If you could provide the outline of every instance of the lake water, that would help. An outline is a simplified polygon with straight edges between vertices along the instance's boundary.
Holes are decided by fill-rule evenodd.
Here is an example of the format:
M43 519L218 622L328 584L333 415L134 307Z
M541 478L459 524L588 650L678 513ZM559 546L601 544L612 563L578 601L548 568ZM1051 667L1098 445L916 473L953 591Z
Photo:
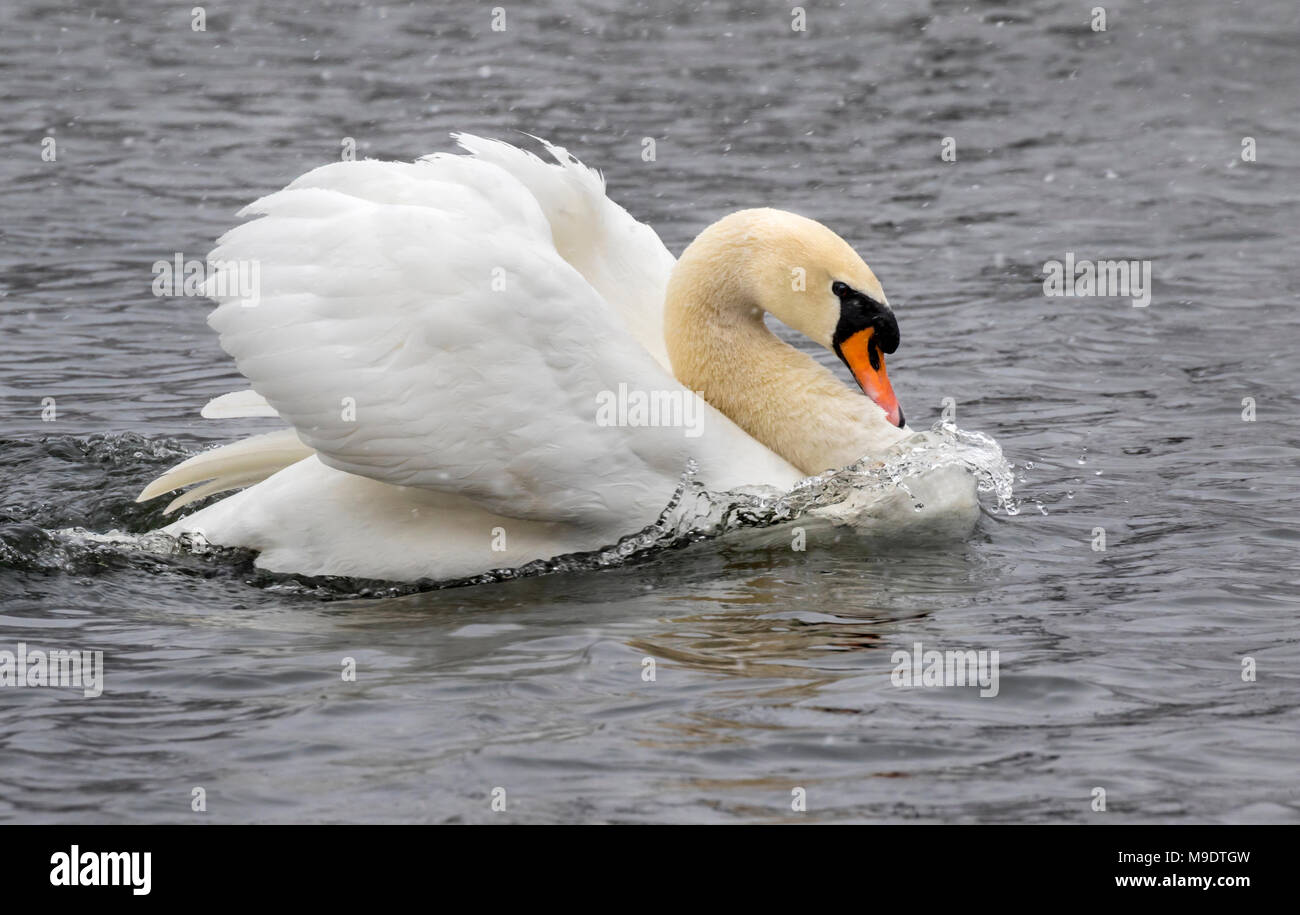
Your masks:
M808 5L805 33L781 5L569 3L509 5L505 32L492 32L490 6L210 5L204 32L192 31L190 4L102 2L96 14L32 0L6 0L0 37L0 109L6 129L0 269L0 647L102 649L104 694L89 700L73 689L0 688L0 819L19 822L265 821L654 822L706 821L1211 822L1300 821L1300 630L1297 621L1300 408L1295 237L1300 225L1300 8L1291 2L1107 4L1107 31L1090 29L1089 3ZM262 422L199 420L207 398L244 386L204 322L207 302L151 295L154 261L204 256L245 203L338 156L348 136L361 156L407 159L448 147L452 129L520 140L520 130L560 143L607 175L610 194L679 251L700 228L732 209L769 204L819 218L850 240L883 280L903 330L890 374L912 425L928 429L950 399L959 426L992 435L1015 468L1017 515L990 506L970 540L940 545L767 548L722 537L615 567L383 597L256 574L246 557L146 554L61 536L61 529L149 531L166 501L132 502L146 481L199 447L266 429ZM896 688L892 655L915 645L1000 652L998 696L967 688ZM1045 297L1044 264L1066 257L1151 261L1151 300ZM356 683L341 679L342 658L356 659ZM190 809L195 787L206 791L206 813ZM505 788L506 812L491 811L494 788ZM792 811L794 789L806 789L807 812Z

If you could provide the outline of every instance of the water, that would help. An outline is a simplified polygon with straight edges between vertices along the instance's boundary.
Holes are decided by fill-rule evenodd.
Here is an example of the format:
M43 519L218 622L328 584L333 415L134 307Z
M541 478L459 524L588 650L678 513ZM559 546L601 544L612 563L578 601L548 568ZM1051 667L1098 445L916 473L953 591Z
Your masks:
M1103 34L1077 4L892 3L879 9L808 7L809 32L791 33L789 11L719 3L624 8L612 2L509 7L507 32L489 31L490 8L210 6L207 32L191 32L188 5L109 3L93 12L6 0L0 32L0 107L5 123L0 442L0 647L103 649L106 690L93 700L68 689L0 689L0 817L12 821L944 821L1299 821L1300 649L1296 631L1298 281L1292 243L1300 223L1299 14L1292 3L1110 4ZM261 574L238 552L158 554L58 535L64 529L148 531L167 500L137 506L131 499L152 476L204 445L264 430L258 421L201 421L199 405L241 384L204 322L205 303L150 295L154 260L204 256L241 206L356 143L360 155L407 159L445 147L455 128L503 137L540 133L604 171L612 194L679 251L700 228L731 209L767 203L818 217L851 240L878 274L898 311L903 339L890 373L912 424L929 429L951 397L960 429L993 437L1015 469L1015 515L991 492L974 536L949 544L777 543L730 535L641 552L626 563L404 594L365 582L333 588ZM1152 260L1153 301L1044 298L1042 265L1067 253ZM926 648L1000 651L1000 692L893 687L891 655L920 641ZM792 788L807 789L808 812L791 812ZM956 139L957 162L939 161L943 136ZM490 812L493 788L506 788L507 813ZM1257 162L1240 159L1245 136L1257 140ZM45 136L56 138L57 162L40 159ZM642 137L656 138L656 161L642 161ZM356 659L357 682L342 682L343 658ZM196 786L206 789L207 812L190 810ZM1094 788L1106 789L1107 811L1092 810Z

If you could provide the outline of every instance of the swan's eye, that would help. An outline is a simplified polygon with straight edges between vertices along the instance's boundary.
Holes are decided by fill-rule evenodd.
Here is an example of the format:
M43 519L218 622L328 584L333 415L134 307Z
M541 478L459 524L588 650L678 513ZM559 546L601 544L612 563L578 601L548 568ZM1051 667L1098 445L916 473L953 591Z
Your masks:
M852 290L850 288L845 282L835 281L832 285L832 293L838 297L841 297Z

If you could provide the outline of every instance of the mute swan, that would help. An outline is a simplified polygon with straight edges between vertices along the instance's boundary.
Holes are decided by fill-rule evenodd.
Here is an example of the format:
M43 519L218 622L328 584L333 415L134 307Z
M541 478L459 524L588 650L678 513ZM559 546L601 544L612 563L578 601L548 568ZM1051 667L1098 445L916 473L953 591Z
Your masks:
M469 155L435 154L413 163L341 162L318 168L240 212L262 216L229 231L209 257L214 270L204 291L219 303L208 321L253 388L220 397L203 408L204 417L277 416L292 427L199 454L167 472L141 492L140 501L198 482L166 511L226 489L238 492L164 528L171 535L197 531L210 543L256 549L258 565L274 571L405 580L457 577L606 545L655 521L693 458L700 481L713 491L763 484L787 489L802 478L878 454L908 434L883 358L898 347L898 324L876 277L845 241L817 221L769 208L731 214L702 231L676 262L655 233L605 196L603 179L560 148L545 143L555 165L500 141L455 135ZM781 341L764 324L765 312L841 356L867 396L850 389L810 356ZM253 293L226 279L252 263L260 281ZM625 403L599 421L598 406L640 395L641 411ZM670 424L694 410L695 427ZM646 401L662 406L655 426Z

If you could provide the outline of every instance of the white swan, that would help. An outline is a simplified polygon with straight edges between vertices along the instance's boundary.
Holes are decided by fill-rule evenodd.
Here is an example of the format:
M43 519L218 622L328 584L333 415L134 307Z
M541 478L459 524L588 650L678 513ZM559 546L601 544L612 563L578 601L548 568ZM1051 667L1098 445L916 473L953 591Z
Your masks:
M208 259L222 272L258 265L261 285L254 295L221 294L219 272L206 289L220 303L208 320L253 388L218 398L204 407L204 417L277 416L293 427L205 452L177 466L145 489L140 500L206 480L171 503L169 511L215 492L248 487L163 529L173 535L199 531L209 543L256 549L260 566L276 571L407 580L456 577L604 545L653 521L673 493L690 458L712 491L759 484L788 488L803 477L878 454L908 434L883 361L898 344L897 324L877 278L846 242L816 221L773 209L741 210L708 227L675 262L654 232L606 197L602 179L560 148L546 144L557 165L500 142L459 134L468 155L436 154L413 163L343 162L320 167L244 210L261 216L226 233ZM601 423L598 412L621 393L699 411L697 426L647 425ZM851 390L811 357L778 339L763 323L766 312L842 357L868 397Z

